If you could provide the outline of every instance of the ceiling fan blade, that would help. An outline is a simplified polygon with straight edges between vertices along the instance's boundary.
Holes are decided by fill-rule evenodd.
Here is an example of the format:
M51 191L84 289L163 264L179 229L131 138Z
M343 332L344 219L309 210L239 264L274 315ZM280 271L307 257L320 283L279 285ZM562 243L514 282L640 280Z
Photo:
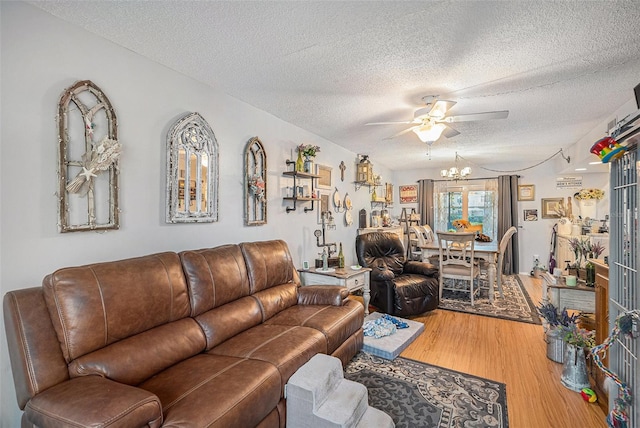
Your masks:
M392 136L383 139L385 140L392 139L399 136L409 132L413 131L413 129L417 127L414 126L406 129Z
M448 110L456 104L456 101L440 100L436 100L432 105L428 115L433 118L438 119L443 118Z
M403 124L408 124L415 123L412 121L402 121L400 122L379 122L365 123L365 125L384 125Z
M447 116L440 120L441 122L454 123L459 122L474 121L487 120L500 119L504 119L508 117L509 111L496 111L492 112L486 112L471 114Z
M451 127L447 125L445 130L443 131L442 135L446 137L447 138L451 138L456 136L460 134L460 132Z

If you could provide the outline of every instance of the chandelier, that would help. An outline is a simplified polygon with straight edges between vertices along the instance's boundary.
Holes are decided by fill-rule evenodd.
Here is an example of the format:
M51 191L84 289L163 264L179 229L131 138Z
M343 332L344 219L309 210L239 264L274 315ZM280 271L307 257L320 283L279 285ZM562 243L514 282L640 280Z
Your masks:
M472 173L471 168L467 166L460 170L458 167L458 160L460 158L456 151L455 158L455 166L448 169L444 169L440 171L441 177L452 180L456 180L464 179Z

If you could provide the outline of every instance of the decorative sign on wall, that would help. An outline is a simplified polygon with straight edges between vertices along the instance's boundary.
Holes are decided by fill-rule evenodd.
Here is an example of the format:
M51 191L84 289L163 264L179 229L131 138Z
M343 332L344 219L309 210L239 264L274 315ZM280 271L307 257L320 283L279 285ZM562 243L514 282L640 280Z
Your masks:
M582 176L569 176L565 177L557 177L556 182L556 189L578 189L582 187Z
M204 118L199 113L189 113L177 121L168 132L167 139L167 193L166 222L173 223L214 222L218 221L218 145L214 133Z
M118 168L121 146L117 136L117 122L115 113L109 100L100 88L88 79L75 83L64 91L58 105L58 193L58 226L60 232L119 229L118 188Z
M416 183L411 185L403 185L399 186L399 196L401 204L413 203L417 203L418 186Z
M263 225L267 223L267 162L266 153L262 144L258 137L254 137L249 140L245 149L244 157L245 177L245 225L252 226Z

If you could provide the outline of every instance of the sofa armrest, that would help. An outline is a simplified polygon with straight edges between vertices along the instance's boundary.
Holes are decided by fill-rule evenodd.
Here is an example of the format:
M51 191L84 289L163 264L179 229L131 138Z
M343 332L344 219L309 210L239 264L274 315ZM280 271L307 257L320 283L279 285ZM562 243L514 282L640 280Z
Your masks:
M348 298L349 293L348 289L345 287L335 285L331 286L327 285L316 285L314 286L302 286L298 288L298 304L303 305L325 305L342 306L344 300Z
M145 390L116 382L97 376L83 376L66 381L52 387L34 396L27 404L25 408L25 416L27 420L37 426L57 427L78 426L103 426L160 427L163 420L161 403L157 396Z
M412 261L406 261L404 268L404 272L412 274L418 274L431 277L437 277L439 274L439 269L435 266L430 263L426 262Z

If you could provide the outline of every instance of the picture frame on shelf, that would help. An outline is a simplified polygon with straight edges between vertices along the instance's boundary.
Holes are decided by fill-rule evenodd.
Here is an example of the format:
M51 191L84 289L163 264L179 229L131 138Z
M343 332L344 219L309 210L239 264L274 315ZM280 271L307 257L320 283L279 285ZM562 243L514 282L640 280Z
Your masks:
M400 204L417 203L418 189L418 184L412 184L410 185L399 185L399 194Z
M542 219L552 219L561 218L560 210L563 203L563 198L546 198L541 199L541 203Z
M535 185L531 184L526 184L522 185L518 185L517 196L517 201L531 201L535 200Z
M524 211L523 209L524 217L524 221L537 221L538 219L538 210L536 209L525 209Z
M317 188L322 189L328 189L328 190L332 189L332 168L328 166L324 165L316 164L316 173L319 177L317 180Z

